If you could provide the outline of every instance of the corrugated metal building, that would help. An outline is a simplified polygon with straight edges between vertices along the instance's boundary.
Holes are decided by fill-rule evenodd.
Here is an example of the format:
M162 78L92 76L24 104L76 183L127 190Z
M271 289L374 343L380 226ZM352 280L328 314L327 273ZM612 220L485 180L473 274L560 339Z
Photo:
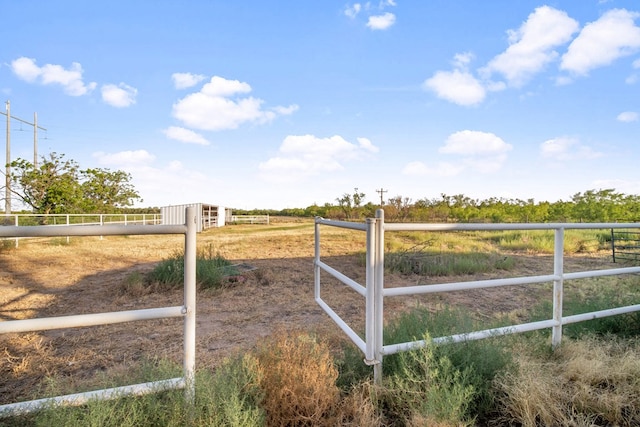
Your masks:
M200 232L212 227L223 227L229 218L230 219L232 214L231 209L227 209L221 206L212 205L201 203L188 204L160 207L162 224L168 225L185 224L185 212L187 207L195 207L196 211L197 231Z

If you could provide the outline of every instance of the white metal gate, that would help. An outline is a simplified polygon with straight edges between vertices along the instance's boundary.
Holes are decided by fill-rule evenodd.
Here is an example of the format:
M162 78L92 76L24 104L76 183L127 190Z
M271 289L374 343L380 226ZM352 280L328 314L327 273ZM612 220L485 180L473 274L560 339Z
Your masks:
M181 225L100 225L59 227L41 226L0 226L0 237L10 238L19 237L99 236L116 235L152 235L181 234L185 235L184 254L184 302L182 306L162 307L158 308L56 317L5 321L0 323L0 333L18 333L66 328L93 326L154 319L182 317L184 321L183 368L183 377L75 394L9 404L0 405L0 416L9 416L31 412L46 407L61 405L80 405L91 399L108 399L130 395L141 395L171 389L184 388L187 401L192 401L195 394L194 374L195 366L196 290L196 212L194 207L186 208L185 223Z
M563 325L615 315L640 311L640 304L563 317L563 280L640 273L640 267L632 267L565 273L564 268L564 230L569 229L640 229L640 223L566 223L504 224L444 224L384 223L384 211L378 210L375 218L367 219L365 223L339 221L315 218L314 296L317 302L365 355L365 363L374 366L374 380L381 381L383 356L424 346L425 341L417 341L386 345L383 341L384 309L384 297L467 290L483 288L553 282L553 311L551 319L444 337L433 338L434 342L474 340L494 336L552 328L552 347L561 343ZM450 231L454 230L476 231L481 230L553 230L555 234L554 243L554 271L544 275L429 285L424 285L389 288L384 288L384 234L389 231ZM323 262L320 255L321 241L320 225L332 226L366 232L366 282L364 286ZM365 326L364 339L355 331L321 298L321 271L325 271L364 297L365 301Z

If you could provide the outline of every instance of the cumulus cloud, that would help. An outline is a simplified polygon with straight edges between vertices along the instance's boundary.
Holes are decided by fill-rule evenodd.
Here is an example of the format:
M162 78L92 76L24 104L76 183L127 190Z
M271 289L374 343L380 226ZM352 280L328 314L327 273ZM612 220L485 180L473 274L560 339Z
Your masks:
M209 141L200 134L191 130L180 127L172 126L162 131L167 137L167 138L179 141L185 143L190 143L202 145L210 145Z
M617 120L621 122L626 122L626 123L630 122L634 122L639 120L639 115L637 112L627 111L628 112L624 112L620 113L617 117Z
M205 79L207 79L205 75L196 74L188 73L175 73L171 76L174 83L175 89L183 89L192 87L196 85Z
M493 133L478 131L464 130L453 133L449 136L445 142L444 146L439 148L439 152L445 154L452 154L462 156L462 162L465 169L470 169L483 174L496 172L500 169L507 159L507 152L511 150L512 146Z
M506 143L499 137L492 133L478 131L464 130L451 134L446 140L444 145L439 148L439 153L461 156L459 160L454 163L448 162L439 162L434 166L430 166L420 161L412 161L403 168L402 173L411 176L424 176L447 177L456 176L467 170L473 171L484 174L496 172L500 169L507 159L507 152L511 150L512 146Z
M263 108L263 100L249 96L243 97L242 95L251 92L252 88L248 83L235 80L229 80L215 75L199 92L192 93L181 99L173 105L172 115L189 127L202 130L216 130L235 129L245 123L256 123L260 124L270 122L278 116L291 114L298 109L297 104L286 107L279 106L268 110Z
M356 19L355 18L360 12L362 8L362 6L360 3L356 3L350 6L346 6L344 13L346 16L352 19Z
M578 22L571 18L564 12L548 6L542 6L534 10L517 30L508 30L509 47L502 53L493 58L481 72L489 77L493 73L499 73L505 77L509 85L519 87L537 73L544 69L547 64L556 59L559 55L554 49L570 41L573 34L577 32L579 27Z
M372 30L385 30L389 28L396 22L396 17L393 13L387 12L381 15L370 16L366 25Z
M567 51L563 56L560 66L561 69L579 75L586 75L592 69L610 64L618 58L630 55L640 50L640 27L636 26L634 20L640 17L640 13L628 11L624 9L614 9L607 12L599 19L586 25L570 45Z
M434 92L438 97L462 106L470 106L475 105L481 102L485 99L486 91L482 84L471 74L467 71L456 70L452 71L438 71L430 78L423 83L423 87Z
M447 139L444 146L439 149L439 153L455 154L471 156L476 155L488 155L504 153L512 149L512 145L506 143L499 137L492 133L468 130L463 130L451 134Z
M155 160L155 156L145 150L131 150L127 151L123 151L115 153L106 153L101 151L93 153L93 157L98 160L99 164L117 167L146 164Z
M344 169L345 163L363 159L367 156L377 152L378 148L367 138L357 138L357 144L349 142L339 135L323 138L308 134L306 135L291 135L286 137L279 148L278 155L267 160L259 165L260 171L272 177L285 177L290 180L292 176L305 176L314 175L325 172L331 172Z
M107 104L119 108L123 108L128 107L136 103L137 89L123 83L117 85L113 84L106 84L101 87L102 100Z
M373 145L371 141L367 138L359 137L357 140L359 144L359 147L366 151L368 151L372 153L377 153L379 150L379 148Z
M395 24L396 20L395 14L384 11L389 7L393 7L398 6L394 0L383 0L374 5L370 2L362 3L356 3L345 6L344 15L353 20L360 14L363 13L367 18L366 26L373 31L386 30Z
M83 70L81 64L75 62L67 69L59 65L49 64L39 67L34 59L25 57L21 57L11 62L11 68L14 74L19 78L30 83L39 83L43 85L58 85L62 86L65 93L71 96L81 96L89 93L94 90L97 84L93 82L85 84L83 80Z
M595 151L590 147L581 144L577 139L569 137L558 137L543 142L540 146L541 155L545 158L561 161L583 159L592 159L602 157L602 153Z

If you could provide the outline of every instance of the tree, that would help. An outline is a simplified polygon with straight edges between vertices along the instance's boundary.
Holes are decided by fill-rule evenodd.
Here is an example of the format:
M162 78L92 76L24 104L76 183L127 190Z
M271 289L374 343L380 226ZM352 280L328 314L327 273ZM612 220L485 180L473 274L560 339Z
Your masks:
M18 197L25 204L31 207L34 213L45 214L111 212L122 207L131 206L135 200L141 200L139 195L130 183L131 175L122 171L111 171L107 169L92 169L80 170L76 161L65 159L64 154L58 154L54 152L47 157L43 157L38 167L23 159L17 159L11 163L12 171L10 178L13 184L12 193Z
M365 198L365 193L359 192L358 188L354 188L354 192L353 195L346 193L341 197L336 199L346 219L351 219L357 217L360 209L361 205Z
M97 212L108 213L118 208L124 207L132 205L134 200L140 200L139 195L131 183L131 175L121 170L113 171L98 168L81 171L83 181L81 185L84 199L84 212Z

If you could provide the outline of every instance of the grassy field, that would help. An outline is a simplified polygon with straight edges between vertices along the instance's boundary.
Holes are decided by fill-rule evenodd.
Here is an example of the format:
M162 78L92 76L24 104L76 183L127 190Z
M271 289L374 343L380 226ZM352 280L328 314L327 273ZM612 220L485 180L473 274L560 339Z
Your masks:
M180 391L17 418L0 420L0 425L481 425L637 425L640 421L640 352L637 340L640 322L637 315L620 316L570 327L560 349L552 353L548 333L533 333L472 343L431 347L412 353L385 358L384 384L373 385L370 368L313 299L313 222L276 219L269 225L238 225L209 230L197 236L203 277L209 277L220 261L226 273L214 281L199 280L197 347L198 386L195 413L186 410ZM54 239L43 241L21 241L18 249L6 244L0 255L0 319L6 320L181 304L182 289L171 285L162 269L178 260L183 238L162 236ZM171 377L180 371L182 325L178 319L0 337L0 403ZM553 233L543 232L388 233L386 237L386 286L436 283L551 273ZM386 343L468 331L476 328L549 317L550 284L438 294L416 298L401 297L385 300ZM621 278L601 278L567 282L566 315L638 302L638 275ZM357 281L364 282L364 233L322 227L322 258ZM596 232L567 232L565 270L613 268L606 240ZM356 330L363 330L364 299L323 276L324 298Z

